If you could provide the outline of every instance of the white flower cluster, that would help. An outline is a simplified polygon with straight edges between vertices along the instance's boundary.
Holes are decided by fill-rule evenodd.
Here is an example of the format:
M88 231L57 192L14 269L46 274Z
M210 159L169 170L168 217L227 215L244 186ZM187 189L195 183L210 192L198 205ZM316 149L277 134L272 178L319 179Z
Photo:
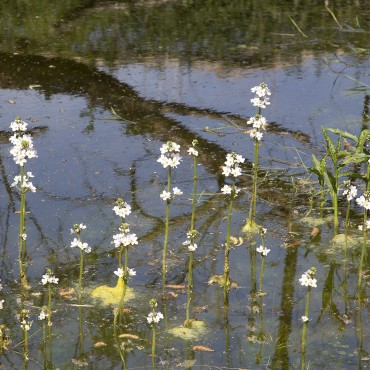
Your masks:
M19 317L20 321L20 325L23 331L29 331L32 326L32 321L29 321L29 311L25 309L23 309L18 317Z
M370 210L370 193L366 192L358 198L356 199L356 203L360 206L365 208L366 210Z
M71 243L70 247L72 248L77 247L81 249L81 251L85 252L86 253L90 253L91 251L91 247L87 244L89 243L83 242L81 241L76 238L75 237Z
M232 192L232 187L229 185L225 184L221 189L221 192L226 195L231 194ZM241 188L234 186L234 192L236 196L239 192L240 194Z
M123 201L124 200L120 198L116 200L116 205L113 209L113 210L117 216L124 218L129 215L131 214L131 206L127 203Z
M29 179L34 177L32 173L33 172L27 172L26 175L23 176L23 182L21 175L18 175L14 177L14 181L11 185L12 187L16 187L21 191L27 191L36 192L36 188L30 180L29 182Z
M367 220L366 223L366 228L367 230L370 229L370 220ZM363 225L358 225L358 228L361 232L363 229Z
M240 163L244 163L245 159L240 155L239 155L234 152L227 154L225 164L222 168L223 172L222 171L223 175L227 177L231 175L235 177L239 177L242 173L241 172Z
M24 133L27 128L27 123L23 121L18 117L11 123L10 127L14 133L14 135L10 137L10 142L14 145L10 151L16 164L23 166L27 161L27 159L38 157L33 145L33 140L31 136Z
M122 268L118 268L115 272L114 270L114 274L120 278L123 278L124 276L124 269ZM127 273L130 277L135 276L136 276L136 271L133 269L127 268Z
M301 286L313 287L317 287L317 281L314 277L313 279L314 274L315 276L316 270L315 268L311 268L305 272L299 280L299 281L301 284Z
M356 186L350 184L352 183L348 180L343 182L344 188L343 195L346 195L347 197L347 201L349 202L357 196L357 190Z
M175 187L172 189L172 193L165 190L160 194L160 198L164 201L170 200L176 196L182 195L184 193L177 187Z
M196 145L198 144L198 140L194 139L192 143L192 147L191 147L188 149L188 153L189 155L198 156L199 154L197 150L196 149Z
M180 145L170 141L166 142L168 143L162 145L160 149L161 153L161 155L157 162L161 163L164 168L170 167L172 168L177 167L180 163L181 157L178 152L180 151Z
M190 252L194 252L197 248L198 247L194 240L199 234L198 231L194 230L189 230L191 231L187 232L187 240L181 244L188 247L188 249Z
M71 230L71 234L75 234L79 235L80 234L82 230L86 229L86 225L85 225L81 223L82 224L75 224Z
M46 283L54 284L58 284L59 278L54 277L56 276L51 275L51 272L47 272L46 274L42 276L42 280L41 281L43 285L48 284Z
M268 96L272 95L267 85L263 82L261 84L251 88L251 92L255 93L255 98L251 99L251 103L255 106L262 109L266 108L266 106L270 104Z
M309 321L309 318L306 316L302 316L301 319L302 323L305 323Z
M267 256L267 255L270 251L270 249L268 249L265 247L261 246L263 245L260 246L255 250L263 256Z
M270 90L263 81L261 84L252 88L251 91L255 94L255 98L251 99L252 105L259 107L259 113L249 119L247 122L248 125L252 125L253 129L250 132L250 137L257 141L261 141L263 135L263 131L266 131L267 121L265 117L260 114L261 109L265 109L267 105L270 105L269 98L271 94Z
M126 224L122 226L119 228L120 233L113 235L113 244L114 244L116 248L131 246L137 245L138 243L138 239L136 235L136 234L128 232L130 231Z
M40 313L38 317L38 320L45 320L49 316L48 312L48 308L46 306L41 308Z
M148 324L155 324L159 323L160 320L164 318L163 314L160 312L150 312L148 315L147 320Z

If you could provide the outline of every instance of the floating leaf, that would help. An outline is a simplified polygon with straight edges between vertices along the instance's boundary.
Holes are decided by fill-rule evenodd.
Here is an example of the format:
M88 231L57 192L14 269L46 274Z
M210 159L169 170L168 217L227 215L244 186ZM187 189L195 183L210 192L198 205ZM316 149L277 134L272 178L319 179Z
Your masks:
M75 289L73 288L67 289L61 288L59 292L60 296L63 298L69 299L73 298L73 297L75 294Z
M197 346L193 346L192 349L194 351L211 352L212 352L216 351L208 347L200 345L195 345Z
M136 335L125 333L123 334L121 334L117 337L122 338L124 338L136 340L140 339L140 337Z
M194 366L194 365L196 361L197 360L187 360L177 365L176 367L181 367L188 368Z
M175 289L185 289L185 285L166 285L166 288Z
M9 99L7 102L10 104L15 104L15 101Z

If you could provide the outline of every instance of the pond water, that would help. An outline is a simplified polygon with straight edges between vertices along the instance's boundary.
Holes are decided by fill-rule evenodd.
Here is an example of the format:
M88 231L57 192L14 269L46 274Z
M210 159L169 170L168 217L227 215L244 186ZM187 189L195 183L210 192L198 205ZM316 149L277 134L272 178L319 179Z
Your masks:
M168 329L162 321L157 325L156 367L198 369L295 369L301 367L301 317L305 311L307 288L300 286L299 277L312 266L317 268L317 288L312 289L304 366L311 369L370 369L369 338L368 272L370 261L365 259L360 293L357 287L362 240L356 226L364 219L360 207L352 207L350 235L357 238L349 249L345 269L343 243L334 245L331 201L327 194L324 223L320 217L318 196L312 201L311 190L319 192L318 178L306 169L312 165L312 154L321 159L327 150L320 126L337 128L358 136L369 125L370 77L370 9L367 1L301 1L207 0L141 1L35 0L31 2L3 1L0 5L0 49L1 185L0 230L2 259L0 299L4 299L1 320L12 342L1 353L2 368L121 369L123 365L113 333L114 306L92 298L91 291L101 285L116 286L117 252L111 242L121 223L112 209L120 196L132 206L132 214L126 219L140 243L130 250L129 265L137 274L128 282L135 296L125 303L119 327L125 347L123 355L127 369L152 369L151 346L152 330L146 321L152 297L158 301L158 310L166 313ZM270 250L264 267L263 297L256 296L262 259L252 251L259 239L249 237L240 231L248 216L251 195L254 151L245 120L257 113L251 103L251 88L263 81L271 88L271 104L264 112L269 124L261 145L256 222L267 229L265 244ZM19 171L10 154L10 124L17 115L27 121L39 156L25 165L35 176L36 193L27 193L27 276L30 289L22 289L19 276L18 245L20 193L10 185ZM185 153L195 138L199 143L196 229L201 232L194 258L194 286L192 316L205 322L207 331L190 340L173 336L169 330L185 323L186 289L189 253L183 243L190 225L193 178L193 159ZM230 254L230 274L237 287L230 290L226 306L222 287L208 282L212 276L223 274L224 250L227 229L228 199L220 193L225 181L221 169L227 153L233 151L247 158L238 185L245 189L235 202L231 230L235 243ZM170 140L180 144L183 161L173 172L172 183L185 193L172 202L167 262L167 300L162 301L162 252L165 228L166 204L158 197L166 186L167 172L157 161L162 144ZM44 361L43 326L37 319L40 307L47 304L48 294L40 279L48 267L60 281L53 291L52 362ZM84 260L82 304L77 295L80 266L78 250L70 248L72 226L77 223L87 224L82 237L93 249ZM30 312L29 362L24 362L22 332L17 316L21 302ZM343 233L347 204L341 195L339 233Z

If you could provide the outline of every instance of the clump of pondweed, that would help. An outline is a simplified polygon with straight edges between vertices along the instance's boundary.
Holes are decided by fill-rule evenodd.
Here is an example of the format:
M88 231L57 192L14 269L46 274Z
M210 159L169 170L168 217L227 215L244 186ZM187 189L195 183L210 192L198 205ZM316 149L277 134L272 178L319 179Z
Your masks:
M311 290L313 287L317 287L317 281L314 277L316 273L317 269L313 267L308 270L303 274L299 280L300 284L308 288L306 296L306 301L305 312L303 316L301 316L301 320L303 324L302 333L301 362L301 366L302 370L305 370L305 359L306 343L306 339L307 325L309 321L309 314L310 300Z
M177 167L182 159L179 153L180 151L180 146L174 142L168 141L167 143L162 145L160 149L161 155L157 161L162 164L163 168L168 168L167 177L167 186L165 191L164 189L160 196L162 200L166 202L165 230L164 241L163 245L162 268L162 286L163 294L165 289L166 281L166 275L167 271L166 262L169 229L170 209L171 202L175 195L182 195L182 191L176 187L171 190L171 181L172 169Z
M244 233L253 233L257 232L256 215L257 193L258 172L259 164L259 148L263 136L263 132L266 131L267 123L266 118L261 115L262 109L264 109L270 104L269 99L271 93L267 85L263 81L261 84L252 88L251 90L256 96L250 101L254 106L258 107L258 113L247 121L247 124L252 125L252 128L249 132L251 137L254 141L254 151L253 174L252 196L250 202L249 215L245 225L242 230Z
M10 138L10 142L14 145L10 151L16 164L20 166L20 174L14 177L14 181L11 186L19 189L21 196L19 216L20 217L19 228L19 255L20 277L21 281L24 286L27 286L27 279L24 267L25 260L27 255L26 242L27 237L26 226L26 193L29 191L34 192L37 190L30 180L33 176L32 172L25 172L25 164L29 158L36 158L37 154L33 144L33 140L31 136L25 133L27 129L28 124L18 117L11 123L10 127L14 134Z

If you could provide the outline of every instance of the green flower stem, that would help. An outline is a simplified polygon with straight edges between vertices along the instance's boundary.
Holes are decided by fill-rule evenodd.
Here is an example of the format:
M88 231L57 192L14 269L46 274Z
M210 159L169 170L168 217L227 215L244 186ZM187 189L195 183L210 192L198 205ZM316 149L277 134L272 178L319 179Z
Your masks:
M194 256L194 252L190 251L189 261L188 274L187 300L186 311L186 316L185 327L189 328L191 326L190 313L190 309L192 297L193 289L193 274ZM197 190L197 178L198 180L197 171L197 163L196 156L193 156L193 186L192 209L192 213L191 218L190 231L194 231L195 221L196 196ZM191 240L191 244L193 244L194 240Z
M83 252L80 248L80 264L79 281L79 289L78 298L79 304L81 304L82 290L82 280L84 264L84 259ZM79 235L78 236L80 239Z
M345 222L345 237L344 256L344 264L343 268L344 272L344 282L346 281L346 277L347 261L347 256L348 238L349 222L349 218L351 202L349 200L347 207Z
M50 364L52 361L52 323L51 316L52 318L51 299L52 299L51 292L51 283L49 283L48 286L48 332L49 350L49 358Z
M153 321L152 326L152 354L151 352L152 360L152 369L155 369L156 367L155 361L156 353L156 325ZM155 305L153 305L152 308L153 318L155 315Z
M362 273L364 261L366 257L367 241L367 210L368 209L364 208L364 212L363 233L363 245L362 247L360 261L358 278L357 287L358 291L360 291L360 287L362 282ZM367 178L366 191L369 192L370 190L370 164L368 164L367 171Z
M252 197L250 203L249 217L248 218L247 223L248 223L252 226L255 224L256 214L257 190L258 171L259 153L259 148L260 144L259 144L258 140L255 140L254 147L254 153L253 174L253 178Z
M24 330L24 350L23 354L24 360L24 370L28 370L29 352L29 340L28 331L26 330Z
M166 281L166 274L167 270L166 267L166 259L168 242L169 226L170 212L170 208L171 200L167 200L166 203L166 210L165 227L165 231L163 248L162 265L162 284L163 294L165 289ZM168 171L167 186L167 191L170 192L171 190L171 168L170 166Z
M337 235L338 233L339 225L338 208L338 193L333 191L332 194L332 199L334 210L334 235ZM337 181L337 178L336 179ZM338 181L337 182L338 184Z
M26 282L26 275L23 269L23 263L25 262L26 252L26 240L24 239L24 235L26 232L25 217L26 213L25 200L25 191L22 186L24 181L25 171L24 166L21 166L21 194L20 211L19 234L19 256L20 274L20 278L22 283Z
M187 328L191 327L190 312L190 308L193 289L193 266L194 252L190 251L189 261L188 276L187 298L186 312L186 316L185 327L187 327Z
M304 370L305 370L305 356L306 342L306 338L307 326L308 322L307 321L303 323L302 334L302 345L301 352L302 356L301 361L301 369ZM309 285L306 298L306 303L305 312L304 316L308 317L310 304L310 300L311 288Z
M227 231L225 247L224 256L224 293L225 295L228 291L230 287L230 265L229 261L230 247L230 241L231 225L233 209L233 202L235 195L235 182L234 178L232 184L231 189L232 187L229 203L228 218Z
M262 255L261 267L260 274L260 278L259 291L262 292L263 279L264 273L265 257L266 256Z

